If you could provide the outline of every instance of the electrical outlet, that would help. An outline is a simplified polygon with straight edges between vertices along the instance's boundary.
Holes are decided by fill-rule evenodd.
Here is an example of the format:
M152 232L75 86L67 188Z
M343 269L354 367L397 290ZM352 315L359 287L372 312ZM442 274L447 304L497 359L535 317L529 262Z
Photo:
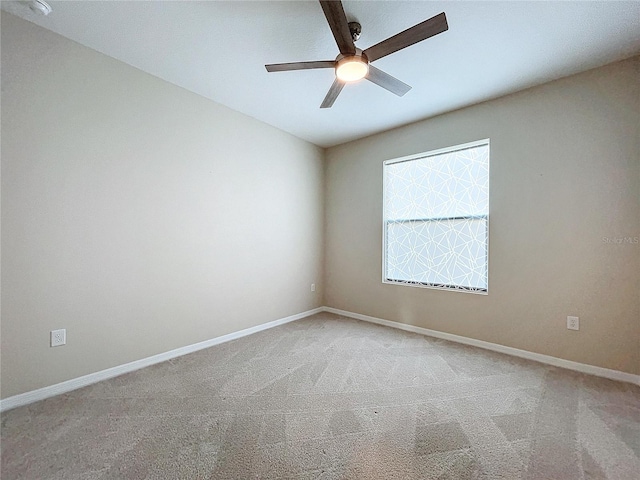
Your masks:
M567 329L574 330L579 330L579 317L573 316L568 316L567 319Z
M51 339L50 337L51 343L51 347L59 346L67 344L66 343L66 329L59 329L57 330L52 330L51 333Z
M315 284L311 284L311 292L315 292L316 290L316 286Z

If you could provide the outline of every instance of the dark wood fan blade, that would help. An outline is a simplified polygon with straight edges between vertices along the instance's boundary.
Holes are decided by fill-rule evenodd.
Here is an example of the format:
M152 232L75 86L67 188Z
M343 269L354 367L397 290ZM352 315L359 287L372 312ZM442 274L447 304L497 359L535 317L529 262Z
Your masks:
M323 68L333 68L335 65L335 61L314 61L310 62L299 62L287 63L273 64L265 65L266 70L269 72L290 71L293 70L316 69Z
M344 83L340 81L336 78L324 99L320 107L321 108L330 108L333 104L344 86Z
M405 95L412 87L379 69L369 64L369 72L365 78L370 81L378 85L399 96Z
M431 37L448 30L448 26L445 13L443 12L402 32L366 49L364 53L371 62L407 47Z
M349 28L347 19L341 1L332 0L334 1L320 0L321 5L324 13L341 54L355 54L355 47Z

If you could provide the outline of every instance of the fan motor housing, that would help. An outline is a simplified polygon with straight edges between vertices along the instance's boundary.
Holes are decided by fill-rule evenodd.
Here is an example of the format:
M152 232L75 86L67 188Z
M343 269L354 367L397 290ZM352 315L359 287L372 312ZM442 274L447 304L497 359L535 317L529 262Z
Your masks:
M359 59L364 63L368 64L369 62L368 58L364 53L362 50L356 48L356 50L355 54L351 55L347 54L348 55L340 54L336 57L336 65L337 67L340 62L346 61L347 59L351 59L355 57Z

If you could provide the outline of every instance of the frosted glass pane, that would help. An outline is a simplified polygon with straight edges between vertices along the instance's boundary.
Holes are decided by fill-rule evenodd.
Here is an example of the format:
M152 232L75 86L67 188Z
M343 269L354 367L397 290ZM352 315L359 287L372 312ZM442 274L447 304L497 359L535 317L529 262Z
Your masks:
M487 222L486 218L468 220L387 222L387 279L399 281L414 282L426 284L454 286L473 289L487 289Z
M391 164L385 166L385 179L386 215L387 219L408 219L479 215L488 214L489 198L489 179L488 144L462 150Z

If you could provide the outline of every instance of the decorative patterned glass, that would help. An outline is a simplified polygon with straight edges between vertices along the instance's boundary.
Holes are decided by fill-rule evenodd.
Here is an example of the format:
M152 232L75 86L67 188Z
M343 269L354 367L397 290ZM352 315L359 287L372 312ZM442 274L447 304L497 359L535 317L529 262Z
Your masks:
M383 282L389 283L486 293L488 289L488 227L489 205L489 139L450 148L387 161L383 163L384 197Z

